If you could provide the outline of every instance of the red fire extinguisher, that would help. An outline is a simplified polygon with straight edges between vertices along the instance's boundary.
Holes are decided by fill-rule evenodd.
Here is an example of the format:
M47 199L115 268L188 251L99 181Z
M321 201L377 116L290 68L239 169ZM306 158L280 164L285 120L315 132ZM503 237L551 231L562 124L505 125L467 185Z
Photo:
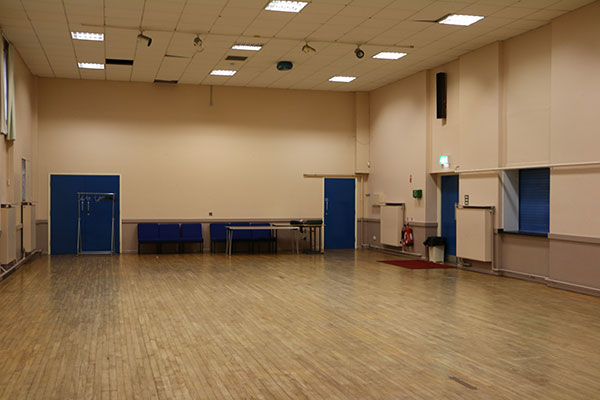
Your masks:
M405 247L409 247L414 245L414 241L412 228L407 224L403 226L402 233L402 238L403 246Z

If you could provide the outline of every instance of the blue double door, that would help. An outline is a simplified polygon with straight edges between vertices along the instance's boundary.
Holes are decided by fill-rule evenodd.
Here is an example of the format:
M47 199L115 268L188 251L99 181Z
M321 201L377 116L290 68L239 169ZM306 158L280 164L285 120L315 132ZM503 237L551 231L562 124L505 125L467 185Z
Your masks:
M330 178L326 178L324 184L324 205L325 241L324 245L325 249L355 249L355 227L356 223L355 204L356 189L355 188L355 179Z
M118 252L120 240L120 212L119 205L120 191L119 176L103 175L50 175L50 248L52 254L77 254L78 236L80 240L80 250L86 252ZM114 196L103 195L100 193L114 193Z
M459 175L448 175L446 176L442 176L441 187L441 235L446 238L446 254L456 256L456 230L455 207L459 200Z

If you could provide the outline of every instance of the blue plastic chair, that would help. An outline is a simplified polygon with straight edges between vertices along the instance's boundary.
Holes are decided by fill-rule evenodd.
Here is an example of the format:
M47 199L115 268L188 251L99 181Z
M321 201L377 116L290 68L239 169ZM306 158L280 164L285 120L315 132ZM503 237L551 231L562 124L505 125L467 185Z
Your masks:
M210 232L211 248L211 253L215 252L217 243L221 243L225 244L226 240L226 226L229 224L223 223L211 223L209 228Z
M244 241L251 243L252 239L252 234L251 230L235 230L237 231L233 231L232 240L233 238L232 246L232 250L234 245L237 241L238 243ZM250 222L236 222L228 224L231 226L246 226L244 227L250 226Z
M251 230L252 236L252 241L260 243L263 242L269 243L269 247L272 252L275 244L276 243L276 239L273 235L270 229L259 230ZM270 223L252 223L251 226L261 226L270 227Z
M179 245L181 241L180 228L179 224L159 224L159 235L160 243L176 243L177 245L177 250L179 253ZM162 253L162 246L160 250Z
M141 223L137 225L138 241L138 255L140 252L140 248L142 243L160 243L159 234L159 225L156 223Z
M202 243L201 250L203 253L203 241L204 243L202 232L202 224L188 223L190 224L181 224L181 241L183 244L188 243Z

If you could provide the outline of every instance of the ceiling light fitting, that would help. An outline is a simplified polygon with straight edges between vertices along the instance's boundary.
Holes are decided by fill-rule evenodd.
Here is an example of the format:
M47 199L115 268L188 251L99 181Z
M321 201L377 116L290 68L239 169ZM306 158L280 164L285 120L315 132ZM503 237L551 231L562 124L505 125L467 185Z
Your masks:
M78 62L78 67L82 69L89 69L102 70L105 68L104 64L96 63Z
M144 34L141 30L137 37L138 42L142 44L144 44L145 43L147 47L150 47L152 43L152 38L148 36L144 35Z
M235 75L237 71L229 70L213 70L211 73L211 75L218 76L231 76Z
M71 32L71 34L72 38L78 40L99 41L104 41L104 35L103 33L81 32Z
M232 50L251 51L259 51L262 49L263 45L257 44L236 44L232 46Z
M348 76L335 76L331 78L330 77L329 81L334 82L348 83L351 82L356 79L356 77Z
M303 1L291 1L277 0L273 0L266 6L265 10L270 11L288 12L297 13L301 11L308 3Z
M443 24L451 25L468 26L473 24L485 18L483 16L465 15L455 14L451 14L444 17L437 21L438 23Z
M381 52L373 56L374 59L378 59L395 60L399 59L407 55L407 53L397 52Z

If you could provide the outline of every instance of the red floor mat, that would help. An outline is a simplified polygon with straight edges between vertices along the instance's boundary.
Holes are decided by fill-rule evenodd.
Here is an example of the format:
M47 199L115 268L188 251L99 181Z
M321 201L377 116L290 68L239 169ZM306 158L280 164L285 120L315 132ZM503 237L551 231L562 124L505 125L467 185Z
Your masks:
M410 269L429 269L450 268L456 268L453 266L442 264L433 263L428 261L420 260L392 260L388 261L377 261L384 263Z

